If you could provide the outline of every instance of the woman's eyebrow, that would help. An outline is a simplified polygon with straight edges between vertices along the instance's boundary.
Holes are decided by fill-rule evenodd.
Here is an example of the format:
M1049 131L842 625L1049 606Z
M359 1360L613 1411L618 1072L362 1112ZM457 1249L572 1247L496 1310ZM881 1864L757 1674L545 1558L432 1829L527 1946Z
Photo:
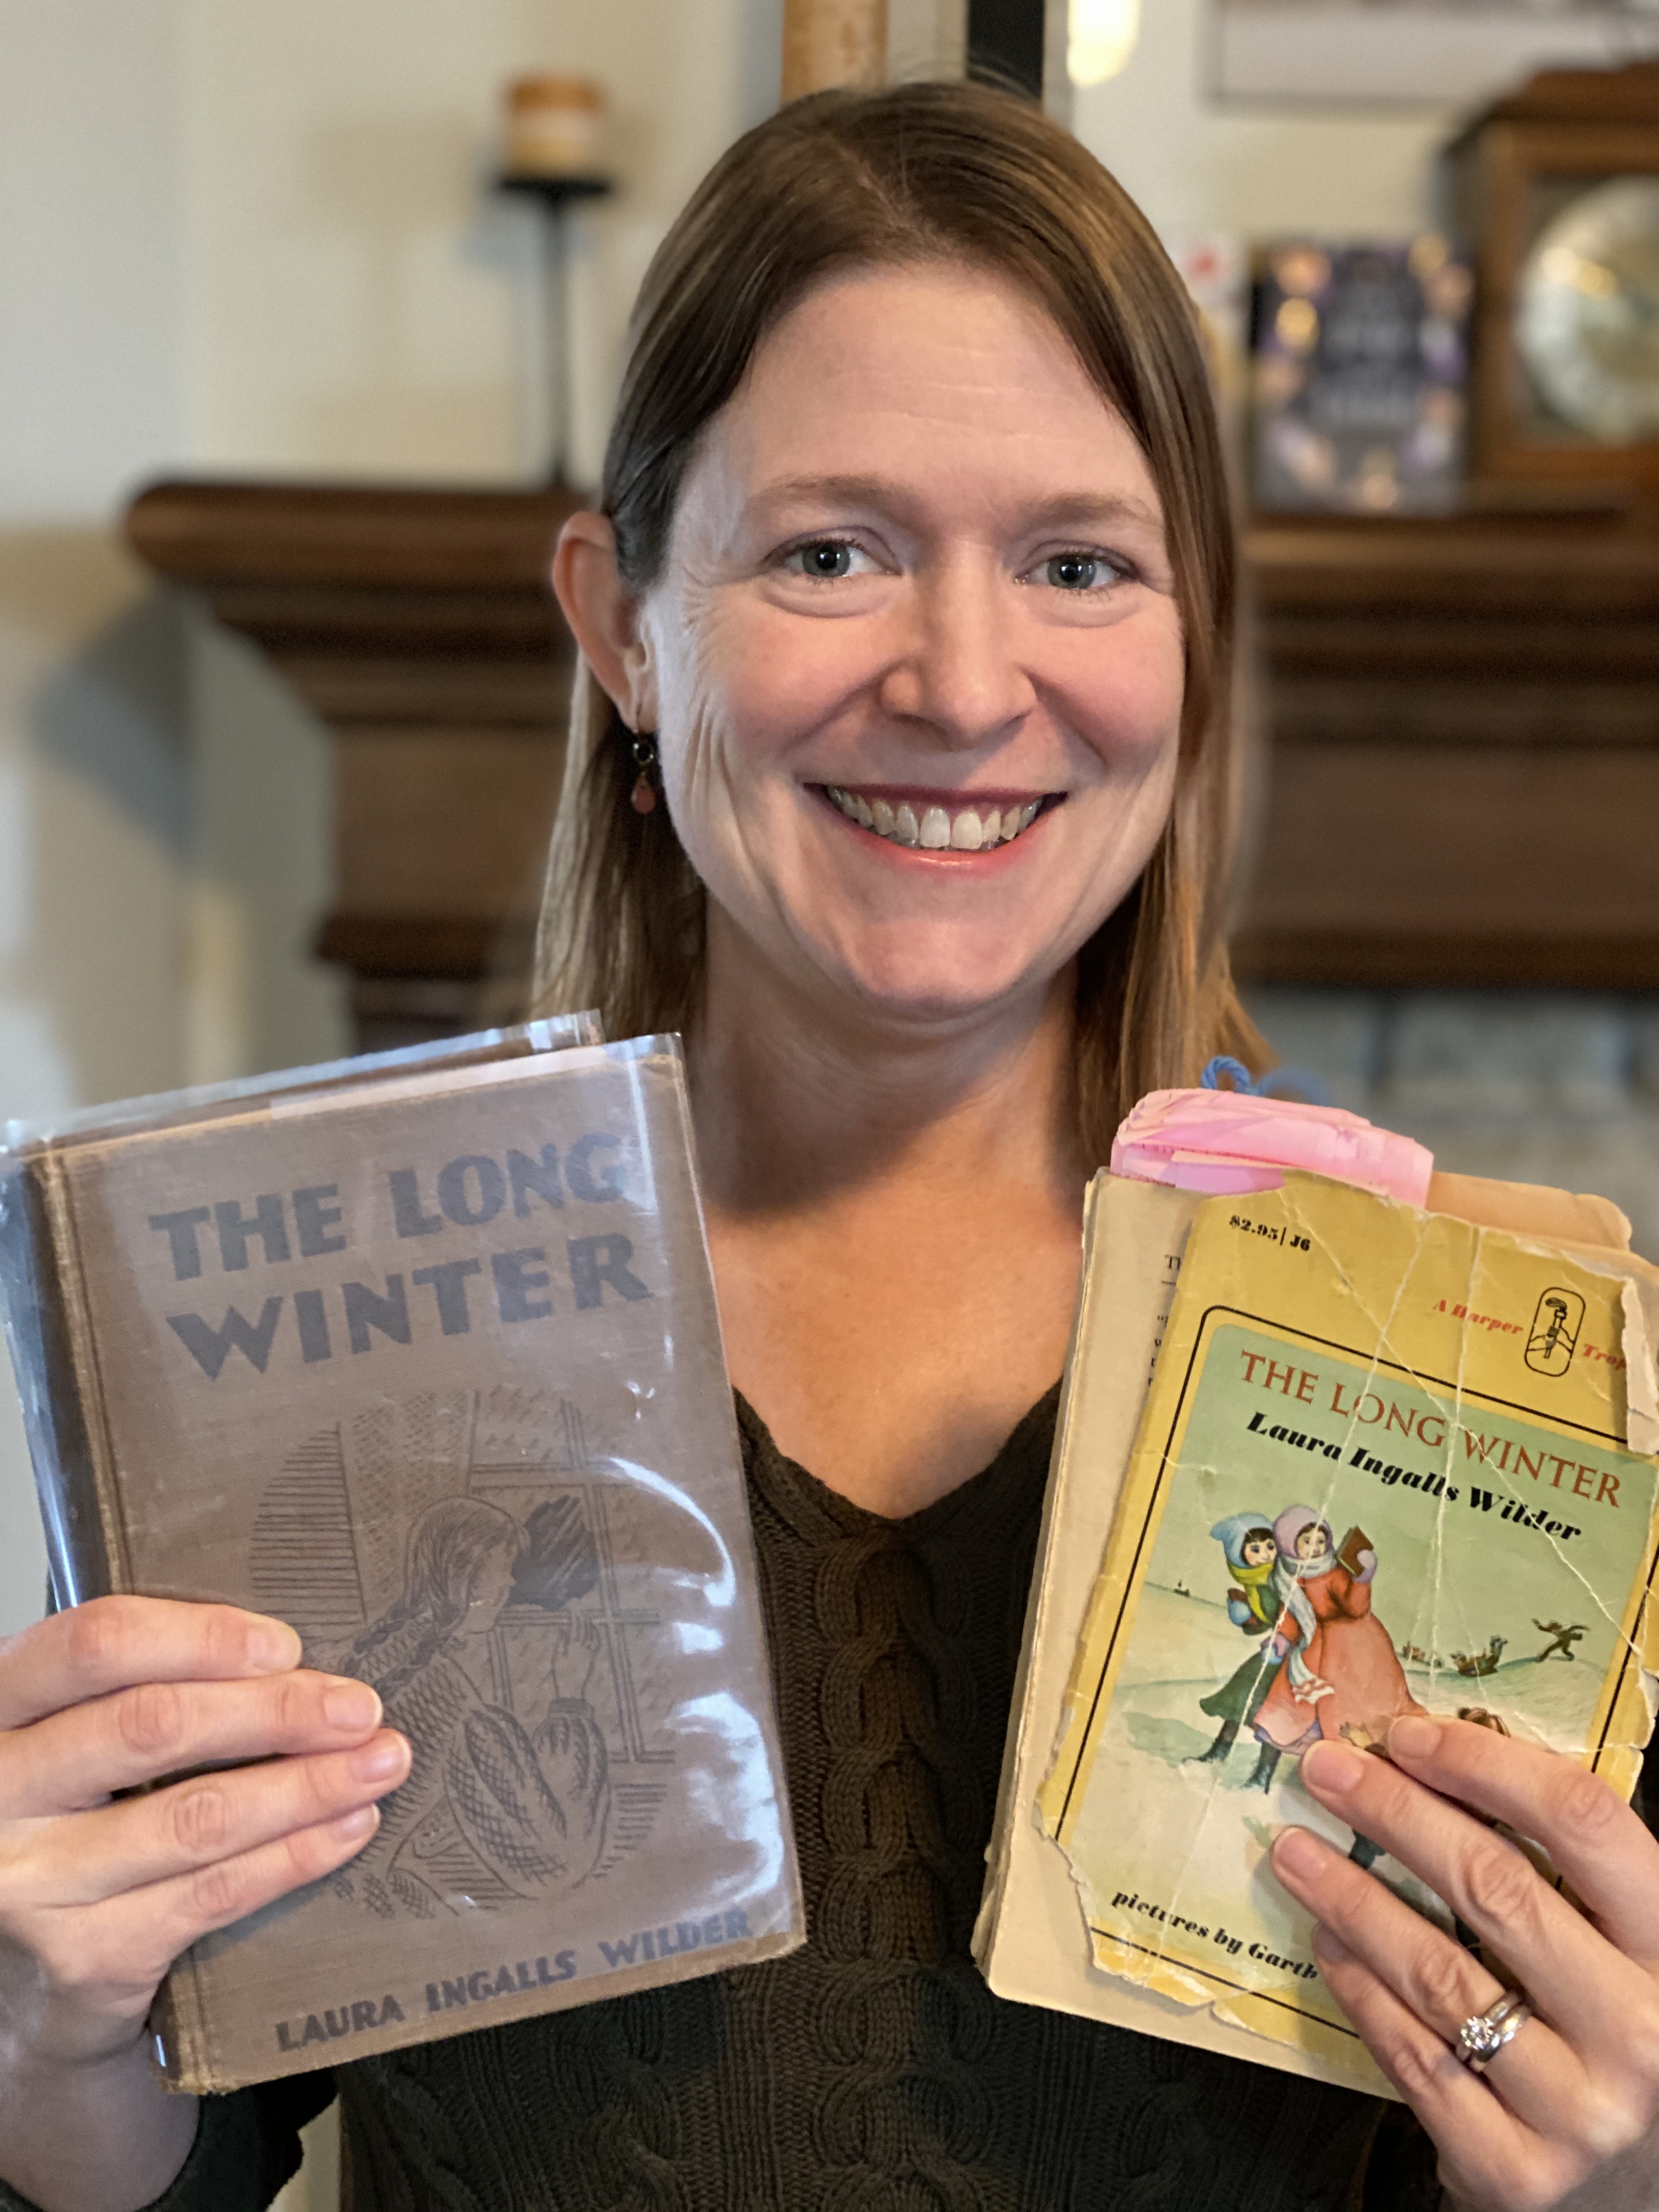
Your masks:
M889 480L852 474L827 473L778 479L761 486L751 496L750 507L761 509L798 502L871 507L888 513L913 509L916 495ZM1162 532L1164 521L1159 507L1130 494L1082 491L1054 494L1020 508L1019 525L1022 529L1130 524Z
M909 499L902 489L882 479L853 474L825 473L776 479L759 486L750 496L749 506L762 508L796 502L836 504L893 509L910 504Z
M1128 494L1092 494L1085 492L1059 495L1037 503L1030 512L1032 521L1049 526L1132 523L1162 533L1164 520L1160 507Z

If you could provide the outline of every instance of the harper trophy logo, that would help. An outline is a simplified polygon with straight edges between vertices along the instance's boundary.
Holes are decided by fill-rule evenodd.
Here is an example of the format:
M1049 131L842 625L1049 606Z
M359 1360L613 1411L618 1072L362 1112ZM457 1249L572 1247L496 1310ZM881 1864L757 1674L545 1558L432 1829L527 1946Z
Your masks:
M1564 1376L1571 1366L1585 1310L1583 1297L1572 1291L1553 1286L1541 1293L1528 1334L1525 1357L1527 1366L1548 1377Z

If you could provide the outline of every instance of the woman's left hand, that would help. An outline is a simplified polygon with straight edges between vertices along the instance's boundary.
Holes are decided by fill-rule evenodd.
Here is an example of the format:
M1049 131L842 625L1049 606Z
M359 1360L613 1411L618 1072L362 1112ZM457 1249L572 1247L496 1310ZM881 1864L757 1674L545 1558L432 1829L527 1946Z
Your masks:
M1456 2055L1460 2027L1498 2002L1505 1988L1480 1960L1399 1899L1380 1881L1304 1828L1286 1828L1275 1841L1271 1863L1280 1881L1317 1918L1313 1952L1327 1984L1438 2148L1442 2183L1466 2212L1656 2212L1659 2205L1659 1843L1608 1786L1566 1759L1465 1722L1407 1717L1393 1724L1387 1761L1336 1742L1319 1744L1301 1762L1306 1786L1338 1819L1382 1846L1434 1889L1512 1973L1533 2012L1479 2075ZM1583 1908L1579 1911L1539 1875L1522 1852L1464 1808L1496 1819L1541 1845Z

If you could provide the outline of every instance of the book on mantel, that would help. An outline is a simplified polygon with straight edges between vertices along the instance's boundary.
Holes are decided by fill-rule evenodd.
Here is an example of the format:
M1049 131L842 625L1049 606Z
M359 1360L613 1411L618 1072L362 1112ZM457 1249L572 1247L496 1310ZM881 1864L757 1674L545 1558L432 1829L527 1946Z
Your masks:
M592 1017L574 1017L430 1048L88 1113L49 1129L14 1131L0 1165L0 1273L59 1602L115 1592L236 1602L283 1618L301 1635L307 1663L373 1683L415 1756L368 1847L337 1874L202 1940L173 1966L155 2015L164 2075L190 2090L219 2090L786 1953L805 1936L738 1442L693 1164L678 1040L601 1044Z
M1428 1154L1347 1115L1328 1114L1313 1174L1258 1100L1220 1097L1194 1112L1229 1123L1230 1159L1194 1129L1126 1130L1090 1195L1083 1277L975 1954L996 1992L1387 2096L1395 2094L1317 1974L1308 1915L1264 1865L1275 1829L1290 1819L1313 1827L1460 1941L1474 1940L1412 1871L1322 1808L1299 1782L1300 1755L1322 1737L1383 1752L1391 1720L1413 1711L1466 1718L1562 1753L1631 1795L1659 1701L1659 1409L1650 1347L1659 1318L1659 1273L1628 1250L1628 1223L1605 1200L1431 1172ZM1410 1176L1390 1179L1383 1154L1416 1154Z

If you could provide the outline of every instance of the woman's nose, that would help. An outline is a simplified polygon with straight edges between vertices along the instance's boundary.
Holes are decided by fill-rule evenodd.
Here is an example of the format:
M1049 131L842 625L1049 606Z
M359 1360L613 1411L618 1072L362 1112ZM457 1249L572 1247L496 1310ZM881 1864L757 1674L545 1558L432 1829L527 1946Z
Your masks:
M974 749L1013 733L1036 703L1035 688L1018 648L1021 626L1006 604L1005 580L975 573L965 563L953 563L936 574L916 579L909 600L905 632L883 679L879 696L884 709L899 720L925 724L940 742L954 749Z

